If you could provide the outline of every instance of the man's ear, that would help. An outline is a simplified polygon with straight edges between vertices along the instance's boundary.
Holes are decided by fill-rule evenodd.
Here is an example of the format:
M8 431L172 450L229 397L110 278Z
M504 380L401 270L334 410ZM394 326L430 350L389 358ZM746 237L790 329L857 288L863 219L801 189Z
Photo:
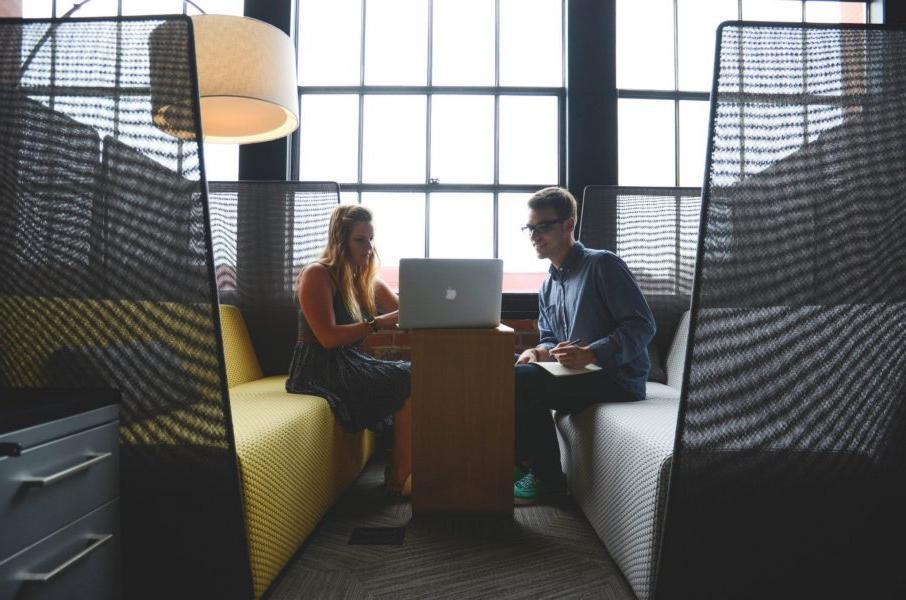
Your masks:
M568 231L575 237L576 217L571 217L566 220L564 224Z

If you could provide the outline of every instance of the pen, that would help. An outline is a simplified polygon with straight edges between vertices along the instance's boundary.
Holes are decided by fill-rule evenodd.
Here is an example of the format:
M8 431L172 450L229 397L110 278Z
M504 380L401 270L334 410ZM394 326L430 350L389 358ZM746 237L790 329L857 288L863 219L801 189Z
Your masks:
M581 339L576 339L571 341L563 342L558 343L558 346L563 343L570 345L575 345L581 343ZM561 349L559 348L552 348L550 352L553 356L552 351L556 349ZM558 360L556 356L553 357L559 362L559 358Z

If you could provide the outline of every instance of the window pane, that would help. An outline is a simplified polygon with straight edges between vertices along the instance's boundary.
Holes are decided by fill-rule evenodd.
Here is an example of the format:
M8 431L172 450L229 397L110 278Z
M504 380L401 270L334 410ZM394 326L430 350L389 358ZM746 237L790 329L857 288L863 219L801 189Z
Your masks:
M366 4L365 83L369 85L425 85L427 76L427 0L368 0Z
M206 14L215 14L236 15L240 16L244 14L244 0L193 0ZM187 14L197 14L190 4L187 8Z
M437 85L476 85L489 86L494 85L495 11L493 0L433 0L433 15L432 84Z
M92 0L74 12L71 17L75 18L117 16L118 12L118 0ZM57 0L56 11L57 17L62 17L77 3L82 0ZM22 4L28 4L27 0Z
M432 97L431 138L431 177L441 183L492 183L494 159L494 101L492 96L439 95Z
M680 186L699 187L703 185L705 160L707 152L707 140L709 109L709 103L705 101L680 101Z
M21 3L21 15L24 18L51 18L53 14L52 0L29 0ZM4 16L21 16L18 11L13 15L10 10L6 8L7 12Z
M429 240L429 256L436 258L493 258L493 193L432 193L430 197Z
M865 4L861 3L833 2L808 0L806 3L806 21L810 22L827 23L852 23L865 24L866 11Z
M205 143L203 146L205 165L205 173L208 181L237 181L239 178L239 144L221 144Z
M801 2L788 0L743 0L742 11L743 20L771 21L790 22L801 22L802 18L802 6Z
M674 102L670 100L650 100L620 99L618 103L618 171L619 185L628 186L675 186L675 159L674 136L675 115Z
M365 97L364 106L363 157L363 181L369 183L424 183L426 172L425 157L426 135L426 96L393 95L389 96L371 95Z
M359 196L358 192L352 191L340 191L340 202L343 204L359 204Z
M310 180L322 180L352 183L358 181L358 95L315 95L303 94L301 98L301 111L304 116L301 120L300 131L300 178Z
M499 149L500 182L506 184L554 184L558 182L558 101L556 97L510 96L500 96Z
M642 89L673 90L675 86L674 77L674 47L673 0L651 0L647 2L640 2L636 0L617 0L616 15L617 87L623 89Z
M532 193L503 193L498 195L498 257L504 260L504 291L533 293L537 292L550 264L547 260L538 259L529 236L519 230L528 220L529 211L527 201Z
M678 20L678 39L679 89L686 91L710 91L711 87L716 40L716 29L722 21L738 19L738 7L737 0L677 0Z
M358 85L360 81L361 35L361 0L301 0L298 14L298 77L300 85Z
M425 195L416 193L371 193L362 193L362 204L372 210L374 216L373 223L375 231L375 245L383 268L393 269L398 268L399 259L407 257L424 257Z
M500 0L500 84L506 86L544 86L563 87L562 65L562 0Z
M183 14L183 0L123 0L122 5L122 15L146 15L169 14ZM198 10L193 10L192 14L197 14ZM240 14L243 7L240 4Z

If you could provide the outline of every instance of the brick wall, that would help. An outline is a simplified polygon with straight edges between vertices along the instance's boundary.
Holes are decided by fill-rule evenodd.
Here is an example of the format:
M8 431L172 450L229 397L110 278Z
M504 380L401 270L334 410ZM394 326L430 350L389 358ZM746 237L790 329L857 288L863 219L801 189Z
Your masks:
M363 345L364 349L379 358L386 360L410 360L410 346L409 333L402 331L385 330L368 336ZM529 319L520 320L503 320L504 324L514 329L516 333L516 353L521 352L527 348L534 347L538 342L537 321Z
M0 2L0 17L22 17L22 0L5 0L4 2Z

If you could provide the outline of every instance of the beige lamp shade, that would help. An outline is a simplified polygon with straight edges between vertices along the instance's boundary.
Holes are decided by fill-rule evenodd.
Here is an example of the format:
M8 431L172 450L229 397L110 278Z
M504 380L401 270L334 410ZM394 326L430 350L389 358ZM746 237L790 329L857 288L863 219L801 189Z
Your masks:
M299 123L298 95L294 48L288 36L272 25L247 17L203 14L191 17L194 31L202 129L205 142L242 144L267 141L286 136L295 130ZM185 126L185 109L175 104L155 102L154 121L158 127L180 138L195 137L190 128Z

